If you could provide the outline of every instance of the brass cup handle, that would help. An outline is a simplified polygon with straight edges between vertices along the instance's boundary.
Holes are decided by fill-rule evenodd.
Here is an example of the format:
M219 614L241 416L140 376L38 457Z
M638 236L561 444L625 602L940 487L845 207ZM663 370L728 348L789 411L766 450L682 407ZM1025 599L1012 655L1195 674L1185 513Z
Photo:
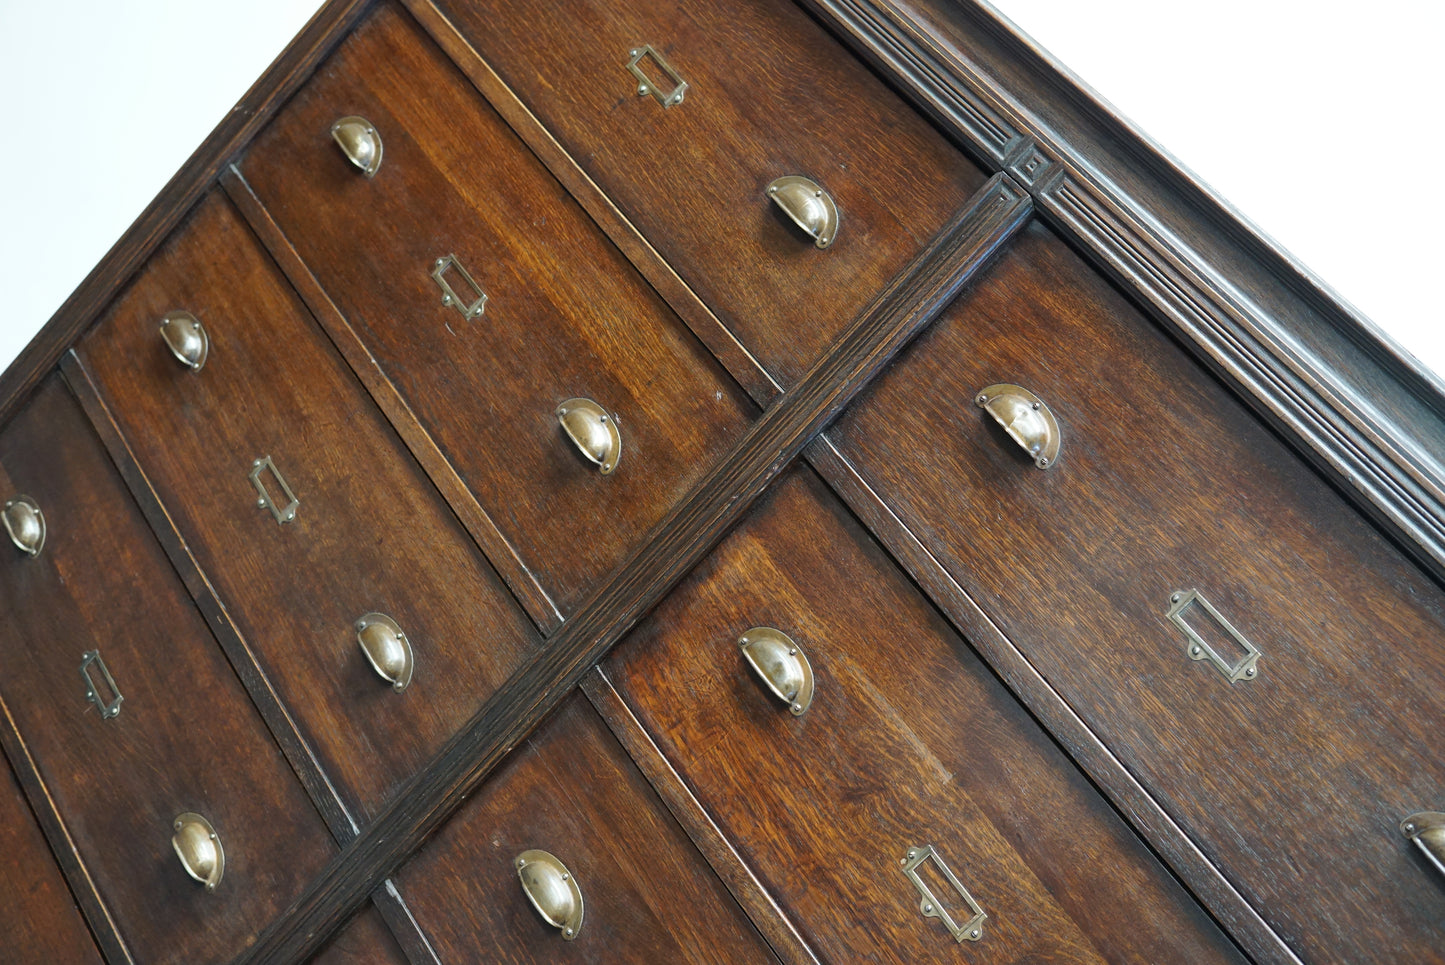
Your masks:
M1013 384L1001 383L988 386L978 393L975 400L977 405L985 410L1009 436L1031 456L1039 470L1047 469L1057 461L1061 445L1061 432L1057 421L1048 406L1036 395L1027 389Z
M754 627L738 638L742 654L755 674L776 697L788 705L789 710L795 717L803 714L810 706L814 693L814 678L809 661L793 640L779 630L769 627Z
M561 930L563 939L569 941L576 939L582 926L584 910L582 894L575 879L559 859L544 850L526 850L514 862L523 891L531 904L548 924Z
M398 693L404 691L411 681L414 668L414 656L406 635L395 621L387 615L379 612L369 612L356 621L358 644L373 670Z
M808 178L796 175L788 175L776 179L767 186L766 194L795 224L813 239L816 247L822 249L829 247L836 238L840 220L837 207L828 192Z
M1406 817L1400 824L1400 829L1407 839L1413 841L1427 858L1441 874L1445 874L1445 813L1435 812L1417 812Z
M222 879L225 862L224 851L215 830L206 818L196 813L188 812L179 815L174 819L172 845L184 869L190 877L203 884L208 892L214 891Z
M330 134L348 160L369 179L376 174L382 161L383 149L381 138L375 127L363 117L352 115L340 118L331 127Z
M160 324L160 333L168 349L175 358L194 372L200 371L207 360L209 348L209 337L201 322L193 315L185 311L174 311L166 314Z
M557 407L555 414L562 428L581 454L598 467L601 475L609 475L616 469L622 450L622 442L616 420L597 403L590 399L578 397L566 400Z
M0 513L0 519L12 543L18 548L32 557L38 556L43 548L47 532L44 516L38 504L28 496L18 495L6 501Z

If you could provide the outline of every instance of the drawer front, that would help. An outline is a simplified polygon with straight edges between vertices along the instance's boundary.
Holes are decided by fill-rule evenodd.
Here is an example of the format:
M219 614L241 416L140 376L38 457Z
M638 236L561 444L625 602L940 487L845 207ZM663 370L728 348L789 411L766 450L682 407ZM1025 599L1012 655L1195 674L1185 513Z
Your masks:
M996 623L1276 929L1308 960L1401 961L1438 947L1445 886L1397 830L1404 816L1445 806L1445 761L1425 740L1445 711L1445 597L1170 340L1044 227L1036 225L844 416L833 438ZM1044 472L975 400L994 383L1013 383L1034 393L1058 423L1063 447ZM1244 640L1235 639L1190 591L1196 591ZM1200 636L1195 642L1168 614L1186 604L1179 621ZM1212 649L1237 681L1207 659Z
M0 763L0 851L6 858L7 872L0 880L0 933L4 936L6 954L18 962L100 963L101 959L60 870L12 772Z
M442 745L535 644L535 631L225 198L210 196L83 342L79 353L168 511L347 803L368 813ZM411 653L411 682L400 693L370 663L357 624L368 613L391 618ZM207 360L198 372L173 359L159 332L159 319L181 307L202 321L211 343ZM371 629L366 641L395 680L399 671L400 637ZM262 486L283 521L289 509L288 492L298 500L290 521L279 522L270 510L258 506Z
M417 919L444 961L476 961L482 948L487 961L502 963L603 962L652 963L703 962L727 963L774 962L775 958L588 703L574 693L528 742L520 747L401 873L400 882ZM525 852L545 851L559 866L533 855L526 859L535 894L558 925L549 924L524 892L517 862ZM559 875L566 873L580 893L581 925L571 937L563 937L576 904ZM543 900L549 885L564 893L555 903Z
M915 871L986 961L1236 961L1228 942L868 536L810 473L788 476L745 522L606 660L609 677L721 827L826 961L952 962L961 952L945 924L920 913L921 893L899 865L911 852L930 845L977 906L947 884L931 858ZM804 703L808 686L796 687L802 659L812 677L812 701L795 714L765 680ZM768 630L780 631L801 655L773 652ZM970 927L978 909L989 917Z
M407 965L408 959L374 907L368 907L363 913L343 928L311 962L315 965Z
M243 164L245 176L356 332L499 528L565 614L745 429L751 406L702 347L478 94L405 14L385 5L356 31L259 139ZM576 396L595 401L620 430L620 456L605 475L581 454L559 427L558 406ZM342 115L366 116L383 140L383 163L371 180L349 163L328 132ZM453 254L487 297L483 314L471 320L447 304L433 274L437 260ZM450 265L442 275L464 301L476 293Z
M0 639L1 693L87 869L137 961L194 962L229 959L294 898L334 851L320 817L303 792L70 394L53 378L0 436L0 486L8 499L21 492L39 504L46 526L44 545L34 558L7 544L0 556L0 600L10 628ZM218 836L225 861L213 892L188 875L173 847L174 822L184 814L200 814ZM87 653L100 657L81 670Z
M987 177L795 4L761 0L708 0L700 3L525 0L506 4L445 1L438 5L476 49L772 374L784 384L795 382L881 287L919 251ZM836 238L821 250L769 196L769 185L784 176L805 176L829 195L839 216ZM627 65L641 45L649 45L689 84L681 103L665 108L651 96L641 96ZM644 53L643 72L662 82L659 65Z

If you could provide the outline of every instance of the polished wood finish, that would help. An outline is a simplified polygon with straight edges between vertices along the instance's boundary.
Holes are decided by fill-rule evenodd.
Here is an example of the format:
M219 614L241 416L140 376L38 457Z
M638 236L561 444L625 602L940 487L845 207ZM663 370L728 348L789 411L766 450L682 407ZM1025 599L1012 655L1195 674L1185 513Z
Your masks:
M556 181L403 12L385 6L348 38L321 76L287 107L239 165L249 185L502 533L564 615L574 611L589 589L624 558L641 536L744 431L754 410L715 362ZM623 437L620 462L607 477L581 457L557 425L556 405L577 395L592 398L614 415ZM383 167L368 181L337 150L328 133L333 120L358 113L376 125L385 146ZM430 273L436 259L453 252L490 297L482 317L470 320L445 305Z
M320 818L302 791L111 466L78 406L55 378L0 435L0 492L31 494L46 514L48 533L43 551L33 559L8 546L0 556L0 598L11 630L0 640L6 670L0 692L36 765L48 799L60 816L101 899L113 913L128 956L143 962L222 961L239 952L335 850ZM186 811L200 812L214 825L226 854L224 877L213 894L187 876L171 848L172 819ZM106 721L87 699L78 669L89 650L98 650L124 698L119 715Z
M4 935L7 956L22 962L60 961L88 965L102 961L57 864L15 778L8 768L0 768L6 772L0 778L0 855L4 856L0 881L0 934Z
M648 784L581 695L574 695L501 766L420 856L398 876L420 919L445 961L473 961L484 947L486 960L501 963L600 962L657 963L732 963L777 961L653 793ZM580 933L569 943L531 907L520 885L513 859L529 848L553 853L575 878L583 896L584 916Z
M642 232L781 385L794 384L882 286L911 260L986 177L845 52L796 6L768 2L650 3L575 2L564 6L540 2L491 4L440 2L440 10ZM837 242L821 251L768 200L765 189L775 177L804 174L829 192L841 210ZM665 109L651 97L640 97L627 65L629 51L645 43L657 49L690 85L681 104Z
M368 909L340 931L312 961L314 965L406 965L408 960L376 909Z
M744 437L661 523L640 550L592 594L587 603L549 640L547 649L508 680L428 767L335 860L304 895L240 961L300 960L365 898L368 889L387 875L460 805L472 788L571 690L594 663L698 561L817 432L821 431L910 340L926 327L1027 219L1030 206L1006 177L994 178L903 275L888 286L831 351L794 387L756 421Z
M1393 962L1434 948L1445 898L1396 830L1400 819L1439 795L1445 773L1430 750L1423 723L1445 714L1445 657L1429 643L1445 636L1445 596L1382 538L1347 512L1338 497L1051 232L1036 225L1019 237L997 266L878 382L832 433L834 441L958 580L1261 913L1307 958ZM1166 619L1172 593L1198 589L1262 652L1257 677L1231 684L1209 664L1188 659L1186 637ZM1041 473L972 401L981 387L1013 381L1041 395L1063 425L1063 451L1055 466ZM1304 788L1330 789L1322 799Z
M176 612L198 642L201 684L237 696L235 672L342 851L241 959L296 963L341 933L335 956L395 961L372 912L352 918L370 894L413 965L440 958L387 873L485 863L487 835L444 824L469 796L507 798L492 768L544 771L543 798L571 777L537 722L562 703L604 747L575 789L583 816L642 794L625 834L664 825L677 868L701 869L703 905L790 963L855 958L886 932L882 958L935 924L855 871L887 848L879 832L937 818L928 836L996 912L985 929L998 957L1193 960L1232 952L1117 818L1137 831L1246 953L1260 962L1429 956L1440 882L1394 827L1405 811L1439 806L1440 778L1419 738L1439 711L1441 591L1356 513L1370 515L1438 578L1445 572L1445 392L983 7L921 0L803 0L802 7L592 6L558 26L553 11L400 0L330 5L1 381L0 415L13 412L177 224L181 226L62 371L137 505L104 464L65 483L78 498L120 505L99 597L72 571L46 628L100 633L93 602L160 569L174 594L156 613L127 598L125 640ZM786 600L829 629L818 653L826 689L804 719L757 713L734 676L725 720L705 719L706 701L678 710L645 682L706 673L710 649L680 608L732 613L747 599ZM565 344L584 357L582 375L669 414L701 399L708 426L662 424L643 452L675 471L608 479L541 472L511 483L507 461L568 451L550 421L492 443L477 412L525 410ZM84 717L33 735L37 689L0 690L0 742L103 957L131 962L136 901L112 901L117 875L92 857L91 803L53 789L94 774L67 764L93 750L63 739ZM327 660L357 653L351 633L328 636L353 594L405 585L422 576L422 611L454 628L422 668L496 658L481 680L424 676L401 698ZM1007 362L1061 412L1066 453L1046 475L1021 462L971 403L980 362ZM857 516L849 517L800 469L695 577L700 586L727 570L738 597L662 601L652 645L678 665L627 661L630 706L595 665L707 553L800 451ZM1188 657L1153 592L1188 575L1266 651L1259 678L1231 686ZM198 377L168 360L156 328L159 280L200 303L253 308ZM255 458L254 429L300 441L304 480L300 524L276 527L218 445ZM820 253L762 198L775 161L821 180L844 207L841 241ZM379 181L352 174L326 136L325 93L359 99L393 132ZM1044 219L973 293L828 438L817 435L1034 210ZM478 326L443 308L423 269L454 241L494 299ZM494 908L457 907L444 880L421 876L450 959L489 954L494 936L473 930ZM636 97L621 53L654 42L694 85L677 108ZM853 624L892 630L875 650L894 654L909 630L943 672L910 682L867 650L836 646ZM577 486L612 547L579 547L551 485ZM457 347L497 321L510 347L473 372ZM263 753L227 752L279 777L310 815L262 727L244 710ZM779 762L728 743L745 728L792 734ZM704 943L656 941L638 955L749 957ZM819 774L752 787L806 745ZM618 485L641 487L633 520L595 517ZM1000 173L955 230L928 240L988 172ZM630 877L622 889L661 921L664 896ZM1038 823L1034 796L1082 816L1080 825ZM163 892L142 927L158 934L177 918ZM404 520L380 547L363 539L399 506ZM621 752L572 692L581 679ZM894 571L859 522L893 555L938 612ZM883 280L921 248L913 273L881 291ZM824 34L827 29L876 66L873 76ZM417 685L451 694L432 717ZM970 830L963 864L942 833ZM336 694L364 696L360 716L342 714ZM919 103L935 127L901 106L890 86ZM1044 740L999 682L1060 742ZM251 137L299 89L281 124ZM1120 812L1111 816L1061 749ZM272 835L298 833L268 807ZM200 200L222 168L224 197ZM628 24L670 36L612 36ZM1286 446L1322 468L1331 491ZM256 931L226 915L219 931Z
M1445 580L1445 382L1401 349L1273 241L1263 236L1199 179L1166 154L987 4L946 0L801 0L888 74L989 170L1008 170L1027 184L1041 215L1181 339L1369 515L1386 527L1439 580ZM1322 163L1328 157L1266 144L1240 146L1276 159L1277 176L1287 177L1291 164Z
M438 506L434 491L224 197L210 198L80 346L79 355L215 591L360 824L461 725L536 643L535 632L450 513ZM387 613L406 631L416 658L415 678L405 693L396 693L373 671L357 643L354 621L371 610ZM182 304L202 320L211 335L211 358L199 374L173 360L158 336L158 318ZM279 525L260 507L248 477L253 460L269 454L301 501L294 522Z
M598 665L582 682L581 689L611 731L677 821L770 946L779 961L788 965L818 965L819 959L786 912L763 885L669 761Z
M992 961L1238 961L1232 945L1200 911L1192 911L1179 887L969 650L811 473L792 473L604 662L609 677L724 830L797 920L823 959L908 963L952 960L958 950L942 924L918 914L919 894L896 868L909 846L933 844L988 915L979 949ZM739 636L755 626L776 627L790 636L811 664L816 689L810 708L796 718L754 676L739 650ZM969 917L961 898L943 891L938 896L961 922Z

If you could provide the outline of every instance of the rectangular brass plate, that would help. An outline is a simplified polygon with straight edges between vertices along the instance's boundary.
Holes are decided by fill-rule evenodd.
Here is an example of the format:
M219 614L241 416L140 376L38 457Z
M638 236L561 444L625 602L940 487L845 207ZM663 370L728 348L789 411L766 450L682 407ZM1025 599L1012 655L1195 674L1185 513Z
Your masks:
M294 520L299 501L290 488L286 481L272 461L270 456L266 456L254 460L248 477L258 493L257 506L269 510L279 525ZM268 488L262 476L267 470L286 499L285 505L279 504Z
M453 253L436 260L430 274L442 292L442 305L454 308L468 320L479 318L484 312L489 298ZM475 297L469 302L458 293L447 279L447 272L455 268L455 272L471 291L475 293Z
M100 655L98 650L84 652L80 672L86 688L86 699L94 703L100 711L102 719L110 719L119 715L123 698L113 678ZM99 679L91 672L92 666L98 671Z
M925 917L939 918L957 942L981 940L982 936L982 924L987 920L988 916L943 861L931 845L909 847L900 862L904 875L908 878L920 895L920 909ZM972 916L961 925L940 902L918 871L919 867L929 860L933 862L939 872L964 901Z
M652 96L666 109L683 101L688 85L671 65L651 45L643 45L629 51L630 59L626 66L637 82L637 92L639 96ZM668 78L674 87L669 91L664 91L642 70L641 63L649 58Z
M1188 638L1186 653L1193 660L1208 660L1230 682L1254 679L1257 674L1257 663L1261 655L1257 648L1220 614L1197 589L1172 593L1168 617ZM1232 663L1220 654L1185 618L1196 605L1237 644L1244 655Z

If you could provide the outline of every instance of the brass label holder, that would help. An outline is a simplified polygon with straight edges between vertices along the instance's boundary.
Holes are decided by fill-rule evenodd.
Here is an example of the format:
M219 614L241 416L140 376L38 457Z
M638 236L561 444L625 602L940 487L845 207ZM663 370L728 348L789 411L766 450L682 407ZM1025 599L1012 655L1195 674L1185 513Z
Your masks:
M900 861L901 870L918 892L920 897L920 910L925 918L939 918L957 942L978 941L982 938L982 925L989 917L944 862L941 857L931 845L910 846ZM960 924L942 904L918 871L919 867L931 860L938 871L963 900L972 915L967 921Z
M484 313L489 296L474 279L453 253L437 259L430 274L442 293L441 301L443 306L455 308L467 320L476 319ZM475 295L469 302L454 289L447 277L447 273L454 269L456 274Z
M80 672L86 691L86 698L98 708L104 721L118 716L124 699L98 650L84 652ZM92 674L92 666L98 673L98 678Z
M294 520L299 501L280 472L274 464L270 456L266 455L253 461L252 467L248 477L258 493L257 507L269 510L278 524L284 524ZM285 504L279 503L270 491L262 477L268 470L285 499Z
M1258 672L1257 663L1262 653L1227 620L1217 610L1196 588L1186 592L1178 591L1171 594L1167 616L1188 638L1186 653L1192 659L1198 661L1208 660L1230 683L1254 679ZM1232 663L1222 655L1191 626L1186 617L1196 605L1223 630L1245 654Z
M629 60L626 66L637 82L637 96L651 96L666 109L681 103L688 88L688 84L660 53L649 45L643 45L629 50ZM669 91L664 91L641 69L641 62L649 58L667 77L674 87Z

